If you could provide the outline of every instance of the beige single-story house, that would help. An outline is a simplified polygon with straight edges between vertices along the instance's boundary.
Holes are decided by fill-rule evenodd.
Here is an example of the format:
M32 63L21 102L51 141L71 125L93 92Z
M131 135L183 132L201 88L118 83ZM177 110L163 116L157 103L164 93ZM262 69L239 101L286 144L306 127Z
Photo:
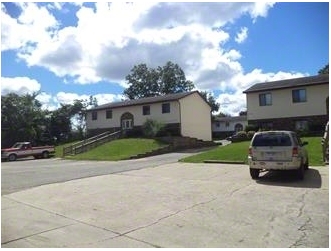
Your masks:
M200 94L198 91L192 91L161 96L144 98L110 103L98 106L87 111L86 122L87 131L89 135L93 135L111 130L115 131L120 130L139 130L147 119L155 120L165 125L165 129L173 135L177 135L195 138L206 141L212 141L211 122L211 107Z
M279 129L301 131L301 130L318 131L323 129L328 120L329 74L323 74L321 75L312 76L256 84L244 91L246 95L247 105L247 117L249 125L255 125L259 128L264 129Z
M212 132L214 137L221 138L225 138L229 136L233 135L237 132L242 131L244 131L247 125L248 125L247 116L234 116L232 117L215 117L212 122Z

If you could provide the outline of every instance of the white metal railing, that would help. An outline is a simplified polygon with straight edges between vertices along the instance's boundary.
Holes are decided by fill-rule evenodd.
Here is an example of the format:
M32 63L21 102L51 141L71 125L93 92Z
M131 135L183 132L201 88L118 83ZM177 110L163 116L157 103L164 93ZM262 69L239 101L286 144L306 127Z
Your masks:
M63 157L67 155L74 155L88 151L98 146L120 137L122 133L121 131L110 133L112 132L105 132L90 138L80 141L69 146L63 148Z

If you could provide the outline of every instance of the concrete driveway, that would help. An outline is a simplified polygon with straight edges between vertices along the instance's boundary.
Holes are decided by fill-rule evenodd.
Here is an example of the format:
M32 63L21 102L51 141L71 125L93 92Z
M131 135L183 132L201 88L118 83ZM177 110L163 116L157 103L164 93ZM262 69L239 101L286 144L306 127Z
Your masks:
M171 163L149 168L74 180L60 183L46 185L2 196L2 226L1 239L3 248L10 247L103 247L114 248L127 247L131 248L162 247L201 247L229 248L234 247L258 247L262 248L275 247L286 248L290 247L329 248L329 174L328 167L313 167L307 171L304 182L297 180L295 174L282 172L268 173L257 181L251 180L247 165L203 164Z

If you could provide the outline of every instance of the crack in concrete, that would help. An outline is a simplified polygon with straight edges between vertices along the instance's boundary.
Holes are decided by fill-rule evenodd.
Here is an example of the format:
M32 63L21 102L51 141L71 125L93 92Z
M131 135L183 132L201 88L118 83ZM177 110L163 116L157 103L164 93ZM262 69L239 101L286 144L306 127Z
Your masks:
M299 209L299 212L297 218L301 217L302 213L303 215L303 210L305 205L304 200L307 193L307 190L305 193L301 195L299 202L300 204L301 202L301 205Z
M38 233L23 237L17 239L22 239L36 235L46 232L58 229L69 226L74 225L78 223L93 227L107 231L118 235L121 235L121 233L108 229L102 227L87 223L86 222L63 215L56 212L50 211L31 204L22 202L6 196L2 196L10 200L11 200L29 207L45 212L58 216L62 217L66 219L74 221L75 223L70 224L63 226L58 227L50 230L48 230ZM7 242L8 243L16 240L12 240ZM2 244L6 244L6 243L2 243Z
M16 241L24 239L37 235L53 231L54 230L60 229L63 228L77 224L78 223L71 223L73 224L69 224L53 228L42 231L35 233L33 233L33 234L18 238L3 242L0 243L2 244L6 244Z
M272 215L268 222L269 222L271 230L271 232L274 228L272 224L275 220L276 217L273 213ZM268 239L269 239L271 235L270 231L266 232L263 236L263 238L267 243L268 245L269 243Z
M60 216L67 219L83 224L93 227L101 229L116 234L116 236L108 238L98 241L99 242L116 238L122 236L144 243L156 248L161 248L161 247L155 244L151 243L132 237L128 236L127 234L134 232L141 229L147 228L153 225L157 224L163 220L171 217L180 213L201 205L207 204L217 199L216 197L206 201L194 204L191 206L182 210L179 210L171 214L164 216L152 223L145 226L142 226L132 230L122 233L118 232L98 226L90 224L80 220L74 219L58 213L43 209L33 205L19 201L16 200L12 198L6 197L6 198L21 204L49 213ZM75 225L77 223L74 223L63 226L36 233L26 236L15 239L3 243L1 244L6 244L19 240L28 238L39 234L47 232L66 227L71 225Z
M114 239L122 236L136 241L144 243L151 246L155 248L161 248L163 247L158 245L142 240L126 235L131 233L157 224L163 220L171 217L180 213L191 209L198 206L202 205L207 204L217 199L218 198L214 198L212 199L207 201L194 204L190 207L186 208L182 210L179 210L171 214L165 216L158 219L154 222L144 226L139 227L123 233L119 233L119 235L113 237L98 241L99 242L103 241L108 240Z
M126 237L126 238L134 240L138 242L144 243L151 246L151 247L158 248L162 248L162 247L145 241L143 240L138 239L130 236L127 236L123 234L119 234L119 235L112 237L107 238L99 240L98 241L89 243L89 245L91 245L95 243L100 243L108 240L112 240L117 238L120 237Z
M306 231L308 230L308 226L311 222L311 218L309 216L308 219L298 228L298 232L299 230L301 234L299 238L291 245L290 244L290 248L293 247L298 247L302 245L304 240L307 239L307 235ZM301 207L300 205L299 210L297 217L298 218L302 217L305 205L305 198L308 192L309 191L305 191L299 198L299 201L297 202L301 203Z
M308 229L311 222L311 218L309 216L308 218L303 225L298 228L298 230L302 233L298 240L294 241L296 242L294 243L290 246L290 248L297 247L304 245L305 246L303 242L307 239L307 235L308 235L306 232Z
M236 189L235 189L229 193L230 198L231 197L237 192L252 185L251 183L249 184L248 184L244 186L240 187Z
M123 235L125 235L134 232L138 230L144 229L157 224L163 220L164 220L171 217L176 215L182 212L184 212L192 209L198 206L202 205L207 204L217 199L216 197L211 199L210 200L194 204L193 205L182 210L179 210L175 212L168 215L162 217L158 219L152 223L149 224L144 226L139 227L135 229L133 229L122 234Z

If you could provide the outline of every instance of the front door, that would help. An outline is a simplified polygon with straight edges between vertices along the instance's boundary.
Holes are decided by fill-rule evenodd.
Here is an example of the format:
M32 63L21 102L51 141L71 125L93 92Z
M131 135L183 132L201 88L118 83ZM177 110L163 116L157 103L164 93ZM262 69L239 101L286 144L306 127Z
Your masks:
M128 129L132 129L133 125L132 127L132 119L123 119L122 122L122 128L123 130Z
M129 130L133 128L134 124L133 115L131 113L127 112L123 114L122 113L121 120L121 124L122 130Z

